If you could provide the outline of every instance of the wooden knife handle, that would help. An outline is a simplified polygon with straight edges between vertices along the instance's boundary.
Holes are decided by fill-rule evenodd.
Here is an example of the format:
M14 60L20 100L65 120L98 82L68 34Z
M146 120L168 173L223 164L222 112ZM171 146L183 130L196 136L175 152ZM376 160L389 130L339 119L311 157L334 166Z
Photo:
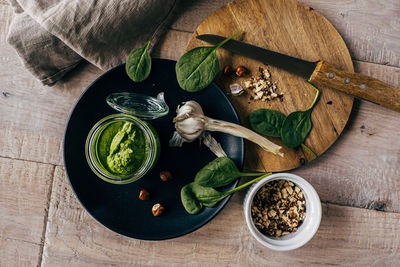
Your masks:
M320 86L332 88L340 91L375 103L387 108L400 112L400 88L393 87L379 80L363 75L339 70L324 61L319 61L309 80L309 82L318 87Z

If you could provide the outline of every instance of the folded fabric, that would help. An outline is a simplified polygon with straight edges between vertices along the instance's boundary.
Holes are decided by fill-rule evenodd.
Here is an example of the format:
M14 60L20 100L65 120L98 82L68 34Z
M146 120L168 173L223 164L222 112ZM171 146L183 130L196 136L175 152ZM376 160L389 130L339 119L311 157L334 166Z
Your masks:
M52 85L84 59L104 70L109 69L122 63L132 49L143 46L147 41L151 40L150 51L157 41L167 25L172 19L178 0L43 0L10 0L15 13L8 35L7 41L14 47L28 69L46 85Z

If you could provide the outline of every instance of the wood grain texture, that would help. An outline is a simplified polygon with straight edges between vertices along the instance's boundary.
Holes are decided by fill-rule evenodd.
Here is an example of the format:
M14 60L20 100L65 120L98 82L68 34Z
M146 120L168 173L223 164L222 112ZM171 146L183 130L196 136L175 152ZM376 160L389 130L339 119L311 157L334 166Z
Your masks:
M331 1L309 0L299 0L303 3L312 7L317 10L329 20L341 34L349 48L352 58L363 61L400 67L400 1L396 0L372 0L368 1L360 0L343 0Z
M317 65L309 80L314 85L318 87L329 87L350 95L361 98L361 99L370 101L374 103L395 111L400 112L400 88L393 87L381 81L368 76L356 73L352 73L336 69L328 63L320 60Z
M278 253L263 247L251 236L245 223L242 208L244 192L237 193L223 211L210 223L191 234L174 239L161 242L153 242L136 240L121 236L103 227L84 211L73 195L64 175L64 169L57 167L50 208L44 251L43 266L56 266L60 265L79 266L95 266L99 265L116 266L176 266L180 265L191 266L242 266L289 265L308 265L347 264L351 262L355 265L376 264L393 264L400 260L399 245L397 241L400 237L400 226L398 222L400 214L379 212L375 211L344 207L328 204L323 204L323 215L320 228L315 237L303 247L294 251Z
M394 0L372 0L368 1L360 0L340 0L332 1L310 0L299 0L299 2L312 7L328 19L339 32L342 36L348 46L353 59L367 62L390 65L400 67L400 24L400 1ZM213 12L233 0L222 0L218 1L210 0L197 0L195 1L182 1L181 6L181 11L178 15L176 22L172 25L172 29L190 32L194 31L197 26ZM249 12L250 16L254 15Z
M0 42L0 47L2 55L0 58L0 80L2 81L0 85L0 114L8 114L0 117L0 156L41 162L62 165L62 143L65 126L70 112L79 96L90 83L103 72L90 65L84 65L72 73L62 82L51 88L43 86L25 69L12 48Z
M13 16L12 8L11 7L8 2L0 1L0 42L4 42L6 40L6 36L8 32L8 29L12 20Z
M0 171L1 175L0 184L0 238L7 238L16 239L37 244L41 244L45 218L47 211L49 194L51 187L51 183L54 171L54 166L31 162L17 160L0 158Z
M5 239L0 236L0 266L12 266L25 267L37 266L39 261L41 245L34 244L27 242L17 240L9 239Z
M240 29L245 33L240 37L243 41L275 51L311 61L322 59L332 63L335 67L349 71L353 71L352 61L345 44L338 33L328 21L315 11L292 0L240 0L219 9L211 15L198 27L189 44L188 49L206 44L194 38L196 35L209 33L228 36ZM321 96L311 115L313 127L304 143L318 155L322 154L340 135L350 115L354 98L327 87L320 87ZM277 99L268 102L250 100L250 92L237 97L230 95L230 99L238 111L240 119L245 126L249 127L248 117L252 111L262 108L277 110L286 115L299 110L306 110L314 99L315 91L306 84L303 78L268 65L272 79L278 86L278 91L284 94L283 103ZM290 170L300 166L303 161L310 161L314 158L306 151L300 147L295 149L287 149L279 138L268 138L283 147L284 158L264 150L256 144L246 142L245 168L261 171L270 171L274 172ZM242 65L248 68L255 76L259 67L265 65L260 62L236 55L221 49L219 55L221 68L227 64L234 66ZM220 75L216 81L224 88L228 88L231 83L242 83L249 78L233 78ZM327 106L326 101L333 101L337 105ZM249 17L248 13L255 14Z

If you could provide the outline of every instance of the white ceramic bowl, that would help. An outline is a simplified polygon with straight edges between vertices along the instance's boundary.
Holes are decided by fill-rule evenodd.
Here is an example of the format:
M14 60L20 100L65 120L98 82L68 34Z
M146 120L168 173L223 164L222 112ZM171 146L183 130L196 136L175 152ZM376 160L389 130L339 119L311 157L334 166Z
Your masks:
M259 181L250 188L244 200L244 210L246 222L251 233L261 244L273 250L282 251L292 250L300 247L307 243L312 238L319 228L322 214L321 207L321 203L318 195L314 188L304 179L296 175L288 173L278 173L269 176ZM257 229L253 222L251 214L251 205L254 197L260 188L269 182L275 180L281 180L281 179L290 181L296 184L303 192L306 203L306 216L304 221L301 226L298 227L298 231L294 233L291 233L282 237L277 237L277 238L265 235Z

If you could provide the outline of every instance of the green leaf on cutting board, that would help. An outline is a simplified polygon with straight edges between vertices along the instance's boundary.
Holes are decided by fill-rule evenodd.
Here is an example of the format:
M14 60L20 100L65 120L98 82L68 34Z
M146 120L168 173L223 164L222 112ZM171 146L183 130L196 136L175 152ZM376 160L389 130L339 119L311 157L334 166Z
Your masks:
M177 80L181 88L189 92L196 92L201 90L208 86L212 82L219 71L219 62L216 50L242 31L239 31L215 46L207 47L198 47L191 50L187 52L180 58L176 64L176 74Z

